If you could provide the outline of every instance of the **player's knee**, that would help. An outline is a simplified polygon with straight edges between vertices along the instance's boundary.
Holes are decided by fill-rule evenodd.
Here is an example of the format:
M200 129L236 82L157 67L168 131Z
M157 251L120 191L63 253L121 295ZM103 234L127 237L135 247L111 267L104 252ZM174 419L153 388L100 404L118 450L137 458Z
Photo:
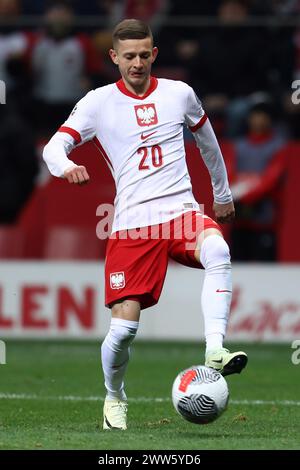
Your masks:
M137 332L137 328L119 327L118 328L113 330L113 335L122 348L130 345L132 341L133 341L135 337Z
M121 350L127 347L131 344L135 337L138 329L138 322L119 319L113 318L110 326L109 335L109 341L114 350Z
M204 268L206 269L217 266L226 265L230 267L231 263L230 258L230 252L229 247L224 238L218 235L211 235L204 239L201 247L200 256L200 260Z

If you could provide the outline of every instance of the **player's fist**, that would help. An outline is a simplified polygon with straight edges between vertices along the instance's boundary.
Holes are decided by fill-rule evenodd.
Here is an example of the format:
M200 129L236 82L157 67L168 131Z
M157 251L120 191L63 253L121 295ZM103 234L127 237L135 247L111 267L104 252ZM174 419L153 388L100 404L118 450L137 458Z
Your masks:
M86 169L84 166L80 166L74 165L65 170L64 173L64 177L69 183L73 183L81 185L84 184L88 183L89 179L90 179Z
M222 204L214 202L213 206L213 210L214 210L217 222L224 223L229 222L233 220L235 216L235 210L233 202Z

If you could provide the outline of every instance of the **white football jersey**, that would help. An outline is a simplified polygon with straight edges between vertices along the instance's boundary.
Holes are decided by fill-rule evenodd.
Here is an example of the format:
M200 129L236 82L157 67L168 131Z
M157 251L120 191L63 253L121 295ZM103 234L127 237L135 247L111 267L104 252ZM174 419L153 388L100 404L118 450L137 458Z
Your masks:
M69 153L73 146L92 140L111 170L116 186L115 213L113 231L152 225L170 220L185 212L199 207L193 195L190 178L187 167L183 136L183 124L188 126L194 132L206 122L206 116L200 102L192 88L183 82L151 77L150 87L144 96L139 97L127 90L123 81L101 87L90 92L78 102L68 119L59 130L65 142L66 153ZM57 159L54 169L45 157L52 174L60 177L70 161L66 159L60 163Z

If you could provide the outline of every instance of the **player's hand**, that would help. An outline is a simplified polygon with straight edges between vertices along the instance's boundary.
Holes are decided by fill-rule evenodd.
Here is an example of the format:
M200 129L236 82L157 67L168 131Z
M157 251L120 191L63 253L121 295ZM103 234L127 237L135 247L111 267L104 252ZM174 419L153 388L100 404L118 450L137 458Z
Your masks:
M78 184L81 185L85 184L89 182L90 178L85 167L83 166L79 166L75 165L66 169L64 172L64 178L70 183Z
M229 222L233 220L235 216L235 212L234 203L232 202L224 204L222 204L214 202L213 206L213 210L214 210L217 222L221 223L225 223Z

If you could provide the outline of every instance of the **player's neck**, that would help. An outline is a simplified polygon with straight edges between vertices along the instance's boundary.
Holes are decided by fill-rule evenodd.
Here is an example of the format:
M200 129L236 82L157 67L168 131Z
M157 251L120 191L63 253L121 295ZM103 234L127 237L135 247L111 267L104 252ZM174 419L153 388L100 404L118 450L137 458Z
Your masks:
M134 86L129 83L123 78L122 77L125 86L129 92L130 92L140 97L146 94L150 86L151 81L151 77L149 76L145 82L139 86Z

